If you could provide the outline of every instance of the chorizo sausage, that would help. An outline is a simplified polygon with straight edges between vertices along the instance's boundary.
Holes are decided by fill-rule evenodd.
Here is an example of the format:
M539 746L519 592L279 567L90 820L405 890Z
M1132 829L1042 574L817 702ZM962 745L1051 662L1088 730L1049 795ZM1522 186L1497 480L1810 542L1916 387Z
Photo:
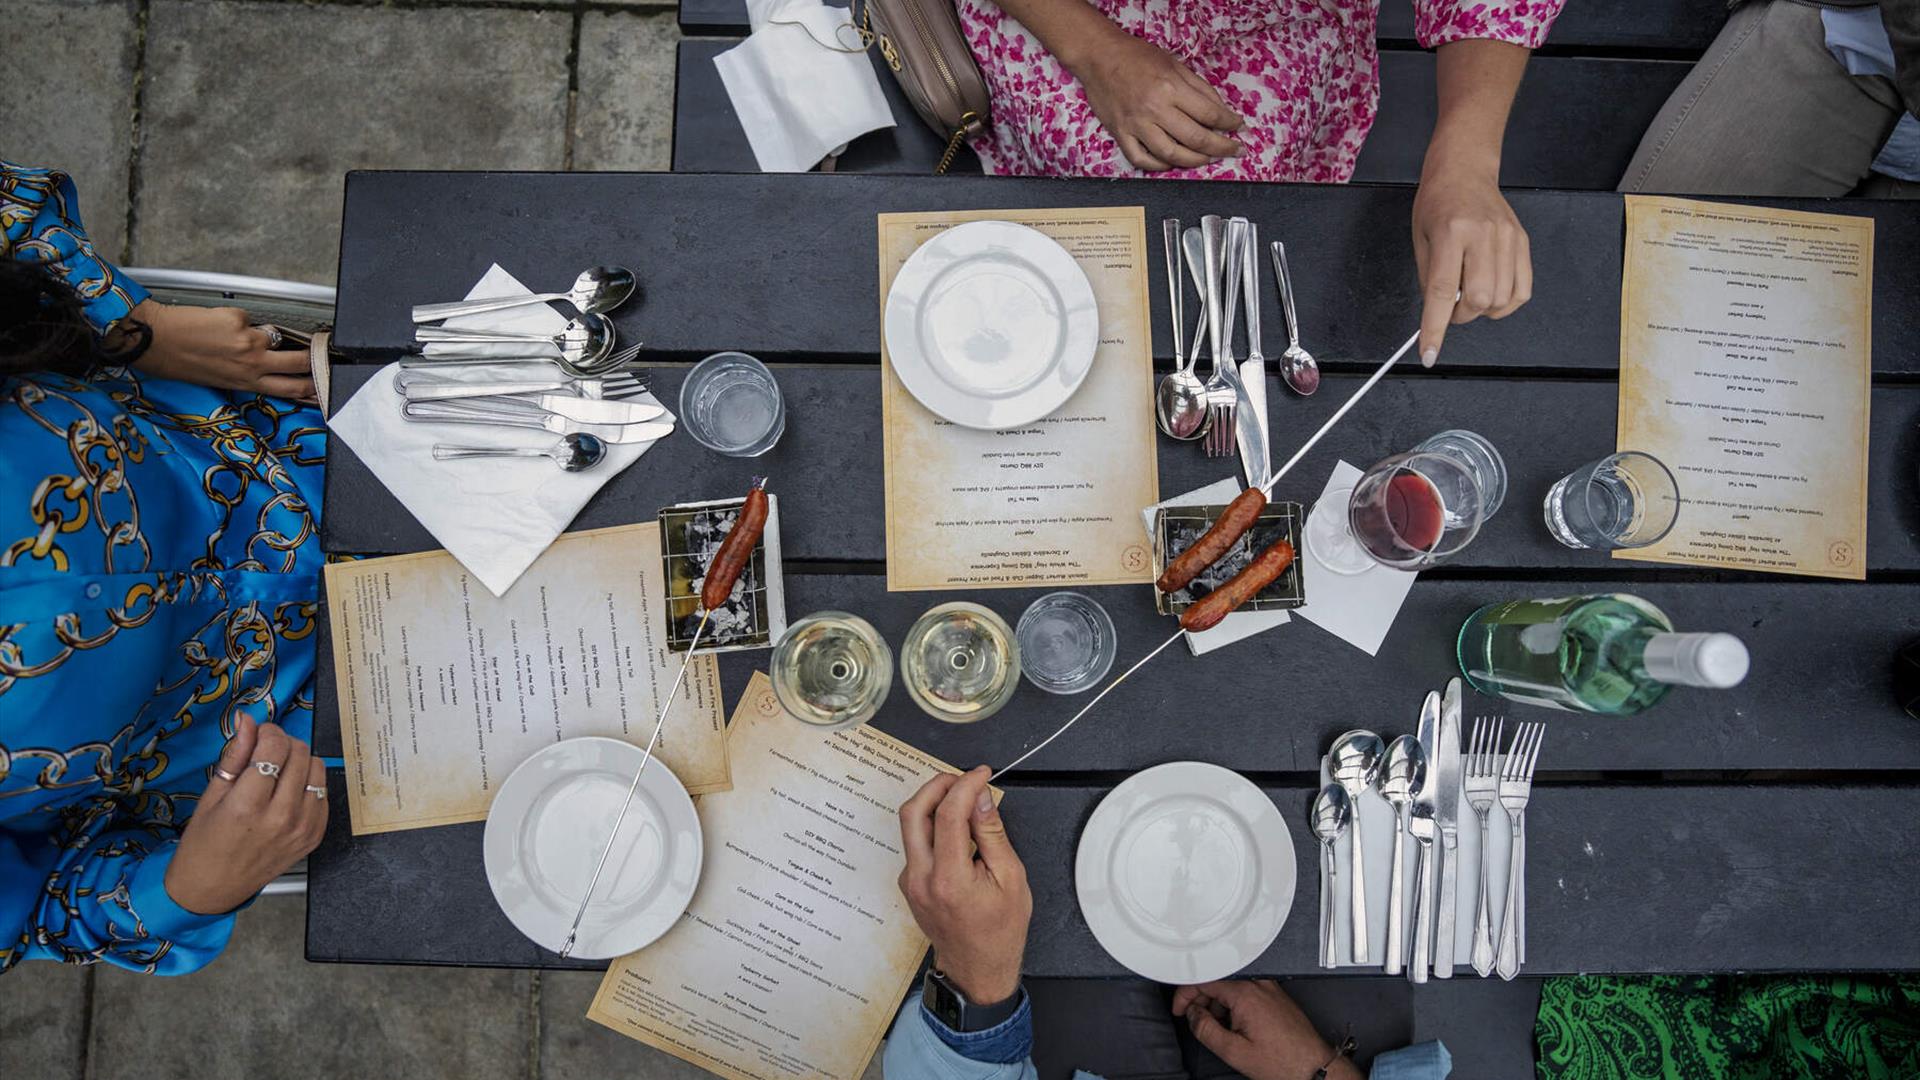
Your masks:
M701 592L702 607L710 611L717 609L725 603L738 579L748 564L752 552L758 543L766 524L769 512L769 502L765 491L766 477L756 477L737 518L710 564Z
M1156 583L1161 592L1171 593L1183 588L1226 554L1240 538L1256 524L1268 501L1265 492L1257 488L1248 488L1233 500L1210 528L1196 541L1169 564Z
M1283 539L1266 548L1232 578L1185 609L1180 618L1181 629L1195 633L1210 629L1257 594L1286 570L1295 557L1293 544Z

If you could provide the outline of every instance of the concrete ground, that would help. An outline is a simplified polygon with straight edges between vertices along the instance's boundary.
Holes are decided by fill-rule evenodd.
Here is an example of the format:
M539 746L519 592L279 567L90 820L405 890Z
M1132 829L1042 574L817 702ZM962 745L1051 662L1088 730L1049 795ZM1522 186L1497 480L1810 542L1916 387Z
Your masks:
M76 177L85 222L100 251L126 265L184 267L333 283L343 174L353 168L654 170L669 167L677 22L670 0L0 0L0 160L61 168ZM31 962L0 977L0 1075L21 1080L115 1080L121 1078L427 1077L662 1080L708 1075L583 1019L598 975L306 964L302 898L263 898L241 916L230 949L204 972L176 980Z

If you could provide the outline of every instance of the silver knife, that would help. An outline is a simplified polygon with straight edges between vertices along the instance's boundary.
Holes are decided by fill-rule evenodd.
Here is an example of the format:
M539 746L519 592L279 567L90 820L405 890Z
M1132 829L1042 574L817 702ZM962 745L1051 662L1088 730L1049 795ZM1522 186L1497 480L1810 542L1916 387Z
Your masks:
M583 398L563 393L543 393L528 399L537 403L542 409L576 421L615 424L633 424L656 419L666 413L661 405L630 401Z
M600 424L580 422L532 408L495 410L476 406L472 402L434 401L430 402L408 402L403 407L404 415L411 420L478 424L539 429L559 434L590 434L612 444L630 444L654 441L672 432L675 425L667 423Z
M1437 758L1431 759L1438 786L1436 794L1436 823L1440 831L1442 868L1435 926L1436 942L1433 974L1435 978L1452 978L1454 964L1459 852L1458 841L1458 815L1461 798L1461 679L1455 676L1447 685L1442 701Z
M1432 950L1434 904L1432 879L1433 871L1437 783L1436 770L1430 764L1421 787L1414 794L1408 831L1418 844L1418 863L1414 909L1415 928L1412 953L1406 964L1407 977L1414 983L1428 982ZM1429 691L1423 702L1416 736L1430 755L1437 744L1441 707L1440 694Z
M1244 473L1250 487L1263 487L1271 472L1264 356L1261 347L1261 296L1258 286L1258 225L1248 222L1242 264L1242 302L1245 307L1248 342L1246 357L1239 366L1239 381L1244 392L1239 408L1236 436Z

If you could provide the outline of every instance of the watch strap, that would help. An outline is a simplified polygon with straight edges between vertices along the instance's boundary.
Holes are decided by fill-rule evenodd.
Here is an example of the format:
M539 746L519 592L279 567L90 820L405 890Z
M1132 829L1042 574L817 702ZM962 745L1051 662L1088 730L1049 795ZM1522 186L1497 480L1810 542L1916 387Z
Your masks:
M938 969L929 969L923 980L922 1003L933 1016L952 1031L962 1033L986 1031L1005 1022L1016 1014L1025 997L1024 986L1017 987L1015 992L1003 1001L987 1005L973 1004Z

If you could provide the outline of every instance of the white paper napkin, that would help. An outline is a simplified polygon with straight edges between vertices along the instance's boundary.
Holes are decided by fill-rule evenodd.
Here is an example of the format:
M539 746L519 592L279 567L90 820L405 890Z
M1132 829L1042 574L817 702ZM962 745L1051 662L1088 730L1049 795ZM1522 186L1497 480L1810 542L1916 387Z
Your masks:
M1187 643L1192 655L1202 655L1290 621L1289 611L1283 609L1261 611L1238 611L1229 615L1213 628L1199 633L1187 635ZM1142 509L1142 519L1148 534L1152 536L1155 511L1163 507L1224 504L1230 502L1244 490L1239 480L1228 478Z
M547 458L490 457L436 462L430 450L435 443L478 446L541 446L553 444L560 436L536 430L472 424L408 422L401 413L402 398L393 385L399 364L390 364L374 375L328 423L332 430L418 520L496 596L503 594L568 525L598 488L640 457L654 443L608 444L606 459L586 472L567 473ZM567 321L547 304L535 304L450 321L450 325L480 325L509 329L556 330ZM496 264L467 295L474 299L531 292ZM492 368L502 379L521 369L510 364ZM631 400L658 405L650 393Z
M743 43L714 57L715 65L761 169L766 172L805 172L857 136L896 124L871 63L864 52L839 52L823 43L858 45L857 35L847 28L848 11L809 0L750 0L748 7L753 31Z
M1397 824L1391 804L1377 791L1369 789L1359 799L1367 907L1370 959L1366 965L1353 964L1349 913L1351 830L1335 842L1338 876L1334 897L1336 965L1378 968L1384 964L1391 885L1392 847ZM1470 964L1479 877L1479 834L1477 818L1462 793L1459 802L1459 862L1456 892L1454 977L1477 977ZM1488 816L1491 854L1489 903L1490 931L1496 949L1503 917L1510 836L1508 818L1496 800ZM1409 952L1411 948L1419 844L1408 834L1405 843L1403 887ZM1435 862L1436 920L1440 863ZM1331 782L1323 757L1321 783ZM1382 737L1390 740L1393 733L1381 732ZM1441 844L1436 828L1435 849Z
M1293 612L1375 656L1418 574L1375 564L1358 575L1344 575L1327 569L1314 557L1310 542L1303 536L1304 557L1302 561L1303 582L1307 602ZM1320 497L1325 499L1329 492L1351 488L1363 471L1342 460L1335 467Z

